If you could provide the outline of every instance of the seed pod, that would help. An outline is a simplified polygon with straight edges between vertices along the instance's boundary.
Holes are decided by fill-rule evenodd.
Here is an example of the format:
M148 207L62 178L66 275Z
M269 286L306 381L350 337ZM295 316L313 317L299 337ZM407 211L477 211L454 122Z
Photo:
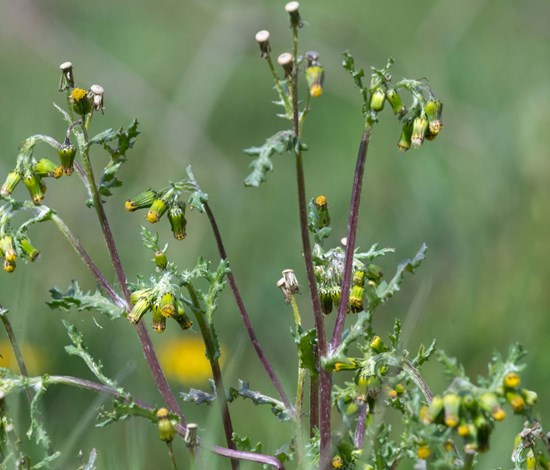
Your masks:
M374 90L371 96L370 102L370 106L372 110L378 112L383 110L385 101L386 95L385 91L381 88L376 88L378 89Z
M400 116L404 115L406 113L406 109L398 92L395 89L391 88L386 91L386 97L391 106L393 111L395 115Z
M324 73L324 68L318 65L314 65L306 68L306 79L311 97L318 97L322 95L323 91Z
M158 425L159 437L161 440L168 443L172 441L175 434L174 426L169 417L169 411L165 408L160 408L157 412Z
M411 147L411 143L413 126L413 121L410 119L406 119L403 124L401 132L401 135L399 140L398 145L399 150L403 151L407 151Z
M161 198L159 198L154 200L150 207L148 212L146 215L146 219L151 223L157 223L162 216L168 209L166 202Z
M28 190L34 204L38 206L44 197L45 185L41 181L35 174L31 172L27 172L24 176L23 181Z
M445 413L444 421L447 426L453 428L459 425L459 413L461 401L459 396L454 393L447 393L443 398L443 402Z
M68 176L72 175L73 171L73 167L76 153L76 148L72 144L68 143L61 146L57 150L61 165L63 170L63 174Z
M428 121L425 117L419 116L414 119L413 124L411 139L411 145L415 148L417 148L423 143L425 135L428 129Z
M57 179L62 176L63 172L63 168L57 165L52 161L46 158L42 158L35 163L33 167L33 171L37 176L42 177L53 177Z
M172 232L174 236L177 240L183 240L186 236L186 226L187 222L185 216L185 203L178 203L171 206L168 211L168 217L171 227Z
M31 243L31 241L26 237L19 239L19 246L24 256L30 260L31 262L35 261L38 257L40 253Z
M71 62L65 62L60 65L61 75L59 87L59 91L64 91L68 89L74 88L74 83L73 66Z
M440 101L435 99L432 99L427 101L424 107L425 112L428 120L428 124L429 132L435 137L440 131L442 127L442 123L441 119L442 113L442 109L443 105Z
M153 203L158 197L156 192L149 188L136 196L135 198L125 201L125 209L131 212L135 211L139 209L146 208L150 207Z
M160 268L165 269L167 265L167 258L166 254L163 250L159 250L155 252L154 257L155 264Z
M10 196L13 191L17 185L20 181L22 177L21 172L14 170L9 172L7 176L5 181L0 190L0 194L5 197Z

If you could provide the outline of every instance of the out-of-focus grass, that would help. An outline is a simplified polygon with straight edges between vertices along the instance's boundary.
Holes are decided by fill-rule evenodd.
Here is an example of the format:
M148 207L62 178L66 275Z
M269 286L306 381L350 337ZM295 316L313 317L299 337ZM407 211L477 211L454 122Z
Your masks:
M445 106L442 136L417 151L401 154L395 149L399 130L388 111L375 131L368 158L359 241L364 248L375 242L398 248L396 255L383 261L389 274L398 260L411 256L424 240L431 250L424 266L376 321L380 328L390 325L396 315L404 321L411 349L435 336L449 354L458 356L472 375L483 373L491 353L518 339L530 352L524 385L541 392L540 410L549 410L550 398L544 391L548 378L550 299L546 283L550 276L550 216L548 212L550 164L546 133L550 127L550 32L550 5L545 1L480 0L449 1L319 2L304 0L300 6L308 25L303 31L303 50L317 49L327 70L325 94L317 101L305 127L308 196L324 193L329 198L336 241L344 234L355 154L361 130L360 102L349 78L340 67L342 50L349 49L362 67L384 64L388 56L396 57L395 76L427 77ZM179 176L190 163L217 214L233 268L261 340L290 391L294 383L294 347L287 335L291 314L274 286L281 270L292 266L306 286L301 262L293 165L288 155L277 158L275 171L258 191L241 186L249 161L240 149L259 144L282 126L269 102L274 98L268 71L253 39L256 30L270 28L275 55L291 46L282 2L147 1L93 2L0 0L0 169L3 176L12 166L19 143L31 133L47 133L62 138L63 124L50 102L63 100L56 91L59 63L71 59L79 85L102 84L106 90L106 113L93 124L97 130L124 125L137 116L143 132L122 174L126 180L107 206L130 280L153 269L147 252L140 246L138 232L142 217L123 212L122 202L148 185L159 186ZM160 404L132 329L123 322L94 324L91 314L65 315L50 311L43 303L51 286L65 287L74 276L87 289L95 288L93 281L53 227L35 227L31 234L43 253L39 263L18 266L14 274L0 277L0 303L9 308L19 338L41 350L50 373L89 374L62 350L67 340L59 318L68 318L84 330L91 350L104 362L107 371L142 399ZM152 461L169 463L151 425L131 422L103 431L92 430L93 418L69 443L67 462L75 463L77 451L97 447L102 468L119 468L123 461L135 468L149 468ZM227 292L218 311L220 340L227 345L226 382L232 386L240 376L270 391ZM75 180L62 179L50 186L45 202L60 211L106 271L110 267L93 213L82 204L86 196ZM58 389L47 395L45 414L56 442L66 442L95 398L86 392ZM191 266L200 255L216 261L216 251L204 218L194 213L189 218L189 237L182 243L172 243L168 254L182 266ZM279 446L288 427L270 426L269 412L241 402L234 410L237 431L265 438L269 451ZM506 465L519 422L497 433L492 454L480 461L480 469ZM201 427L205 435L220 427L215 408ZM154 339L158 347L179 335L174 329ZM436 392L445 386L435 366L430 380ZM184 405L192 419L200 419L200 410ZM165 240L171 237L166 223L157 228ZM307 319L307 296L302 296L303 314ZM106 158L98 152L93 158L99 162ZM174 383L178 390L190 385Z

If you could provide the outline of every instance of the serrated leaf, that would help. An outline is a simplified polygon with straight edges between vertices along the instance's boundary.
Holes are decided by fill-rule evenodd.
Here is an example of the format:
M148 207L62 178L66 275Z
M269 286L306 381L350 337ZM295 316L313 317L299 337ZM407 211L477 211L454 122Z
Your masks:
M95 311L106 316L111 319L115 319L120 317L124 314L124 309L115 305L112 301L107 298L99 291L92 293L86 293L81 290L76 280L72 280L69 287L65 293L56 288L49 289L53 300L45 303L52 309L59 309L69 311L74 308L78 311L90 310Z
M420 345L418 352L415 358L411 362L416 368L420 368L436 351L436 341L435 338L427 349L425 348L424 343Z
M248 383L242 380L239 380L239 389L232 387L229 389L230 401L234 401L239 396L243 398L252 400L255 404L260 405L266 404L271 406L272 413L281 421L287 421L291 420L292 416L281 401L256 391L250 390Z
M317 375L319 371L318 370L315 357L315 350L317 343L317 336L316 331L314 328L304 331L300 327L294 339L298 349L299 367L309 370L312 375Z
M59 106L54 102L53 105L56 110L60 112L63 116L64 120L70 124L72 123L71 120L70 116L67 111L66 111Z
M39 386L35 386L34 389L35 394L31 402L30 408L31 422L30 428L27 432L27 437L30 439L34 437L35 442L40 445L45 449L49 449L51 441L41 419L41 415L39 405L40 400L45 393L47 389L46 390L47 377L45 377Z
M202 191L192 172L191 166L186 167L187 179L187 185L186 190L190 192L188 203L191 207L196 209L203 214L205 211L204 203L208 202L208 194Z
M401 322L396 318L394 322L394 326L393 333L388 334L391 344L393 349L397 349L401 332Z
M179 393L183 400L189 402L193 402L196 406L204 403L208 405L215 401L217 397L214 386L211 381L212 393L209 393L202 390L191 388L188 393L183 392Z
M140 230L140 234L142 239L143 244L146 248L150 249L154 252L158 251L160 248L158 243L159 239L159 234L156 232L154 233L144 226L141 226Z
M235 444L238 449L243 451L257 453L261 453L263 446L261 442L258 442L253 446L248 436L241 436L234 432L232 436L232 440Z
M423 244L418 252L412 260L408 259L400 263L393 278L388 284L384 282L380 283L376 290L376 294L382 304L384 303L392 297L396 292L400 290L400 286L403 281L405 272L414 273L424 260L427 249L427 245Z
M249 155L258 157L249 165L254 170L249 174L245 180L245 186L251 186L258 187L262 182L266 181L267 173L273 170L273 164L271 158L275 153L281 154L286 151L291 151L295 144L295 137L293 131L289 130L285 130L277 133L266 140L263 146L259 147L251 147L243 151Z
M132 401L122 400L118 399L113 401L113 409L108 411L101 410L97 418L99 422L95 426L101 428L113 423L123 421L131 417L136 416L143 417L153 422L157 421L154 411L142 408Z
M436 357L438 361L443 367L444 372L450 377L453 378L457 377L462 378L467 378L464 368L458 361L456 358L452 358L447 355L444 351L438 349Z

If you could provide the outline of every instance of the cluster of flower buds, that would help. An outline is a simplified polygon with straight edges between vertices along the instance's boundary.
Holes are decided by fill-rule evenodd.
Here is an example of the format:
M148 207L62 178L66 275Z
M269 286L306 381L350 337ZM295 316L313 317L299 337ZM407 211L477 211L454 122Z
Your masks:
M148 209L145 217L151 223L157 223L165 213L169 221L174 238L178 240L183 240L187 234L186 229L187 221L185 217L186 204L178 200L172 188L159 192L149 188L132 199L128 199L125 203L125 207L128 211L133 212L139 209Z
M435 396L430 405L421 410L421 418L426 424L431 423L442 424L450 428L455 429L458 435L465 439L465 452L483 452L489 449L489 440L496 421L501 421L507 416L500 403L507 401L511 406L515 413L522 413L535 404L536 400L536 393L525 389L519 389L520 377L514 372L510 372L504 377L502 386L495 391L484 390L470 387L460 391L450 391L441 396Z
M399 150L405 151L412 147L417 149L425 140L432 140L438 135L442 128L442 102L434 98L431 98L425 102L414 117L410 117L404 120L398 145Z
M170 289L159 289L160 292L154 289L141 289L134 291L131 295L131 299L133 306L128 316L129 321L136 325L148 311L152 310L152 328L160 334L166 329L166 318L173 318L180 326L182 330L189 329L193 323L186 313L182 302L175 295Z
M24 236L16 238L10 234L6 233L0 236L0 257L3 258L3 267L4 271L10 273L14 271L16 267L16 261L19 256L32 262L36 260L40 254L38 250L33 246L28 237Z

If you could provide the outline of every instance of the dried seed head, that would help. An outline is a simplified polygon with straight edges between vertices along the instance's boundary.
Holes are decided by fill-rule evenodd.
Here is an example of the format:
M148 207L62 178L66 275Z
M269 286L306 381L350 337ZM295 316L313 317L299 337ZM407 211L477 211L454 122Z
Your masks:
M99 111L103 112L104 106L104 88L99 85L95 84L90 87L90 93L92 101L92 106L93 110Z
M303 22L301 19L299 12L299 2L295 1L291 1L285 5L285 10L290 16L291 26L294 28L303 28Z
M271 50L269 42L270 35L269 31L265 30L261 30L256 34L255 38L256 40L259 44L261 52L261 57L263 58L267 58Z
M292 294L299 293L300 291L298 281L292 269L286 269L282 271L283 278L287 287L287 288Z
M74 83L73 66L71 62L65 62L60 65L61 77L59 87L59 91L64 91L68 89L74 88Z
M186 434L184 440L187 446L188 447L192 448L196 446L197 444L197 437L198 425L195 423L188 423L187 428Z
M279 55L277 60L279 64L284 68L285 74L287 78L291 76L293 71L293 57L291 53L286 52Z

